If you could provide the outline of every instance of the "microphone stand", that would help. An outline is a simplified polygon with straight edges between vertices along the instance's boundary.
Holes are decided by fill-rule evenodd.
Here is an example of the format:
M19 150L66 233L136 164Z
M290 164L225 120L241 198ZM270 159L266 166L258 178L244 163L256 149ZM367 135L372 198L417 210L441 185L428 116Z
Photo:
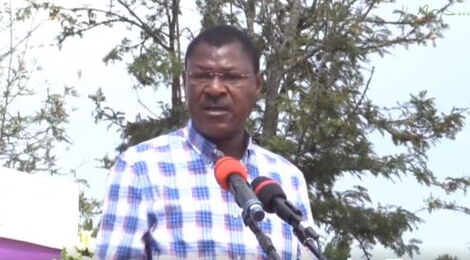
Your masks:
M152 244L151 246L152 241L151 241L152 239L149 231L145 232L142 238L142 240L144 243L145 248L145 252L146 260L153 260L152 251Z
M321 253L318 248L320 248L318 238L319 238L318 234L316 234L312 227L304 227L300 222L299 224L295 226L293 230L295 235L296 235L301 242L320 260L327 260ZM315 245L315 240L317 243L317 245Z
M255 235L260 245L263 250L268 256L269 259L277 260L281 260L281 259L274 246L270 238L263 232L259 226L259 224L252 219L244 210L242 213L243 220L246 226L248 226Z
M319 238L318 234L314 231L312 227L309 226L305 227L302 224L301 218L302 214L300 210L299 210L290 202L286 200L285 204L295 215L291 216L287 222L293 227L293 232L301 242L305 246L310 249L311 252L320 260L328 260L322 254L319 249L320 249ZM315 242L317 243L315 246Z

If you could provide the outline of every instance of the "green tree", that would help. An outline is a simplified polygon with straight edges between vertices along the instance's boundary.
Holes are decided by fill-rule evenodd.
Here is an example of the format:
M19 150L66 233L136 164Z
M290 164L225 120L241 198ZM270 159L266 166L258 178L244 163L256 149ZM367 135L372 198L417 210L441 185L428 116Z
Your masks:
M29 80L34 72L41 69L35 65L29 55L31 46L30 41L34 32L42 25L31 18L35 15L33 9L28 7L15 7L10 3L2 2L0 26L0 38L5 39L0 46L0 92L0 164L7 167L30 173L40 171L52 174L61 173L54 150L57 144L70 144L65 129L69 116L66 106L66 99L75 95L74 89L67 87L63 88L62 93L53 91L47 86L33 86Z
M88 231L92 231L92 237L96 237L97 235L99 224L94 221L96 216L101 213L101 209L102 203L101 201L91 197L87 197L84 190L82 188L79 193L79 224L78 222L79 229L87 230ZM83 179L80 179L76 181L84 188L90 189L89 185L87 181Z
M418 240L403 241L404 232L414 230L422 220L413 212L396 205L376 206L372 204L365 184L346 191L335 191L336 180L349 176L360 177L371 175L392 181L405 176L412 176L423 186L441 188L447 192L466 191L470 183L469 177L438 179L427 165L429 148L446 138L451 140L462 129L467 109L454 108L445 113L438 111L434 99L427 96L425 91L410 95L410 100L394 107L379 107L366 95L375 69L369 60L372 55L385 55L397 46L424 45L439 37L447 27L442 16L455 1L450 1L432 12L405 9L391 10L384 16L378 15L378 11L384 12L392 1L382 0L367 0L309 1L197 0L197 9L201 17L201 27L223 23L228 23L243 29L253 38L261 54L264 93L252 116L250 126L255 140L274 151L283 154L299 167L312 187L311 202L315 207L313 214L315 221L333 236L331 246L326 248L333 258L343 259L349 252L349 245L357 243L367 259L371 257L370 249L377 243L391 249L398 255L412 255L419 252ZM133 121L126 121L124 113L106 106L104 94L99 91L91 97L97 106L95 120L107 121L121 129L123 142L119 150L182 125L188 119L183 108L184 100L180 78L183 67L182 63L181 40L194 34L187 28L181 27L179 18L191 12L181 7L178 0L147 1L111 0L106 7L84 7L68 8L46 5L50 10L54 10L62 23L63 32L59 38L61 44L68 37L83 34L100 26L107 26L112 29L121 24L131 31L138 31L138 36L131 39L126 37L103 58L105 62L129 61L128 72L140 82L136 88L151 87L158 90L165 86L171 86L171 102L162 105L163 113L156 117L138 117ZM379 156L374 150L369 134L379 132L403 151ZM469 213L468 208L436 198L429 198L424 207L429 210L446 209ZM35 4L40 7L46 4Z
M331 241L327 244L326 245L324 249L324 256L329 260L346 260L350 258L351 256L350 251L351 253L351 247L348 241L343 240L343 241L342 241L335 240Z
M74 169L59 164L57 156L57 146L67 146L72 144L66 133L66 128L69 121L70 107L66 104L69 99L77 96L76 91L71 87L64 87L62 91L58 92L51 89L58 89L57 86L41 85L34 86L30 80L34 75L41 73L41 69L32 56L32 49L39 48L37 43L32 43L38 30L53 18L52 14L44 19L38 9L29 5L19 6L3 0L0 12L0 38L8 40L1 43L0 48L0 89L1 93L0 106L0 165L31 173L46 172L52 175L74 174ZM100 203L95 199L87 197L81 190L79 198L80 226L89 229L93 227L92 219L99 211ZM87 182L83 180L76 180L83 187L87 187Z
M454 256L452 256L448 254L443 254L445 255L440 255L434 260L458 260L458 258Z
M191 32L186 28L180 29L179 25L180 7L180 1L147 1L140 3L133 1L119 0L113 1L103 8L88 7L66 8L53 5L47 2L38 3L31 0L31 5L36 8L45 8L49 10L61 21L63 32L58 38L60 45L67 37L81 35L88 31L101 26L112 28L122 25L125 25L117 28L128 30L130 32L137 30L139 32L136 38L131 38L126 35L102 60L106 63L130 60L127 67L129 74L135 78L137 83L133 88L137 90L148 87L161 90L169 85L171 93L171 103L161 105L162 112L160 116L149 118L142 118L138 116L134 122L125 122L123 112L115 110L105 104L105 97L101 90L89 97L96 103L95 121L107 121L112 125L122 129L123 144L117 149L120 151L124 150L129 146L145 140L150 136L157 136L186 122L187 117L184 106L181 76L183 70L181 46L181 39L185 37L191 37ZM145 109L149 110L148 106L144 105Z

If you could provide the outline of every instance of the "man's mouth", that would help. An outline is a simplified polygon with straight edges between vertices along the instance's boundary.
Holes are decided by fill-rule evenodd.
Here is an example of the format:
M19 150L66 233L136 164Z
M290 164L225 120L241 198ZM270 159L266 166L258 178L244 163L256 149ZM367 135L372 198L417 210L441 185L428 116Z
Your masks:
M222 116L227 114L231 111L230 110L228 107L222 106L205 106L207 107L203 107L203 111L207 114L211 116Z

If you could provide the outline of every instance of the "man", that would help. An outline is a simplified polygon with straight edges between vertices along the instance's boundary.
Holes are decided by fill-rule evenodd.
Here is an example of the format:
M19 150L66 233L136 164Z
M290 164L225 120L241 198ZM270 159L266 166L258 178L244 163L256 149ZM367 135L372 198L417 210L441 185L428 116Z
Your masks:
M189 45L186 53L184 78L187 100L191 119L185 127L174 132L147 141L129 149L118 158L109 178L109 184L105 200L97 247L96 256L101 259L143 259L146 253L151 251L154 259L266 259L266 255L258 245L255 235L244 225L241 212L232 195L218 185L214 176L214 163L224 155L238 158L248 170L250 183L257 176L266 176L274 179L281 184L289 200L302 210L306 220L312 223L306 184L301 172L285 159L254 144L245 128L245 124L261 90L261 79L259 71L259 57L251 41L241 31L229 26L216 26L203 31ZM271 239L282 259L299 259L302 246L292 232L292 228L275 215L269 214L259 225Z

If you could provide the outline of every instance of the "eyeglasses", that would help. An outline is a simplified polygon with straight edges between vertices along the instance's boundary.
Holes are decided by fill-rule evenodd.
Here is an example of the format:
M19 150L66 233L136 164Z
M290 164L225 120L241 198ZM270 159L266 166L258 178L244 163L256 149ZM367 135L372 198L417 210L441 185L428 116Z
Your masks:
M233 86L233 85L237 85L245 79L249 77L254 75L254 73L248 73L250 72L245 73L235 72L223 72L201 71L188 71L187 73L191 81L196 84L206 84L210 82L216 76L220 78L225 84Z

